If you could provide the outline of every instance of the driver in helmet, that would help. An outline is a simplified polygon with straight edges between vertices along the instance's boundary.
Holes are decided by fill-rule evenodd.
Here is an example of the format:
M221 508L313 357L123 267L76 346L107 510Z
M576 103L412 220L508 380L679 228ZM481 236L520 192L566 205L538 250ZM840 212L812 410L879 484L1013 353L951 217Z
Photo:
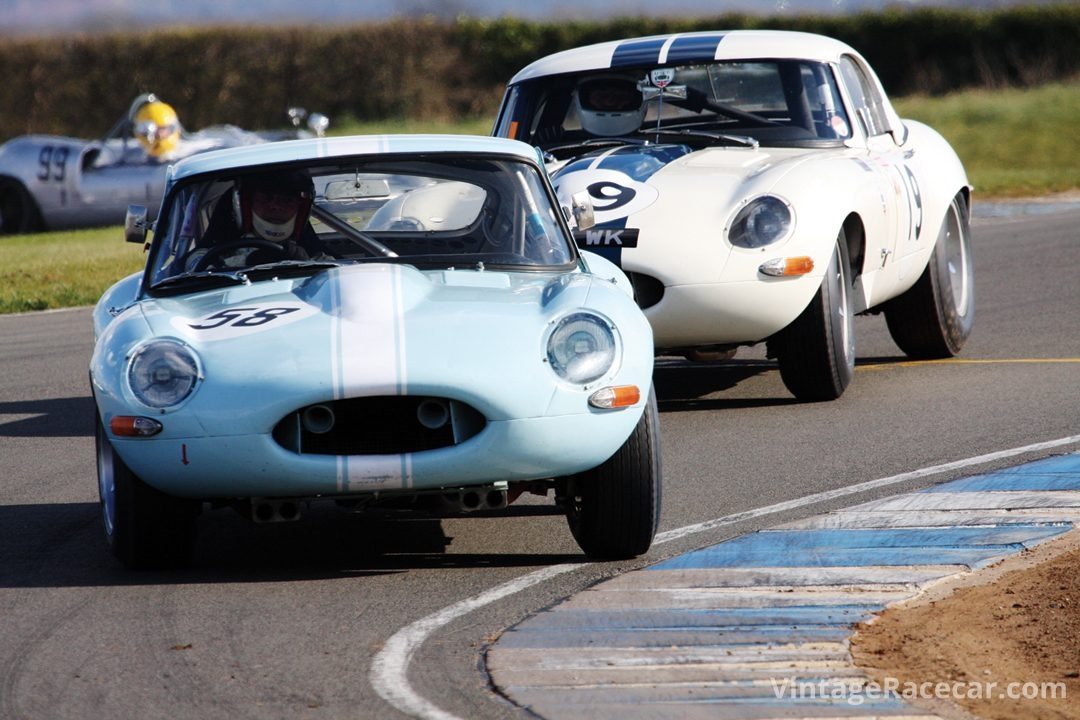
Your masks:
M190 270L207 255L211 256L208 266L243 267L284 260L306 260L320 254L317 236L308 221L314 196L314 186L311 177L300 171L277 171L240 178L230 198L227 194L218 201L199 246L187 261Z
M175 158L181 141L181 126L175 109L152 94L143 97L143 102L137 108L132 118L134 135L151 160L162 162L170 161Z
M583 78L573 90L573 102L578 114L582 128L590 135L608 137L630 134L639 129L646 113L646 103L635 79L621 75L606 75Z

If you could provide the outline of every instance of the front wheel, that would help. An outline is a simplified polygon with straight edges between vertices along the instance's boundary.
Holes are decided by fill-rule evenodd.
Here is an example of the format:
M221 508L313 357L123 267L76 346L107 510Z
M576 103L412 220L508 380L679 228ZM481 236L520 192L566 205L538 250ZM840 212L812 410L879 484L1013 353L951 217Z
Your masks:
M178 567L187 563L193 550L195 537L195 520L200 506L196 502L169 496L147 485L130 470L115 451L99 417L96 424L96 443L100 506L106 540L113 554L125 565L133 569L148 569Z
M33 199L23 185L15 180L7 179L0 179L0 235L34 232L40 230L42 225L38 209Z
M770 339L770 349L777 360L782 381L790 392L800 401L816 401L833 400L841 396L852 379L855 361L853 310L852 303L852 281L845 230L840 229L833 255L821 285L811 302L793 322Z
M651 391L645 411L631 435L613 456L596 468L569 478L567 521L574 537L587 556L593 559L611 560L632 558L647 552L658 527L661 503L661 466L656 399Z
M927 266L915 285L904 293L883 306L889 332L899 348L910 357L922 359L947 358L958 354L971 332L974 319L974 284L969 222L966 203L962 195L957 195L950 204Z

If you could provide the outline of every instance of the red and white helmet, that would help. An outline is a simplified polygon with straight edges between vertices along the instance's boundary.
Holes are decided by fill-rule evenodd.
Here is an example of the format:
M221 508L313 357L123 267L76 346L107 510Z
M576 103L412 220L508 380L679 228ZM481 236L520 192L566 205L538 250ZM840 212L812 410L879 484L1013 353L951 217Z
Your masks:
M243 234L252 233L263 239L281 243L289 239L298 240L306 225L314 195L314 186L310 177L299 170L267 173L241 178L238 184L239 190L235 197L238 206L237 215Z

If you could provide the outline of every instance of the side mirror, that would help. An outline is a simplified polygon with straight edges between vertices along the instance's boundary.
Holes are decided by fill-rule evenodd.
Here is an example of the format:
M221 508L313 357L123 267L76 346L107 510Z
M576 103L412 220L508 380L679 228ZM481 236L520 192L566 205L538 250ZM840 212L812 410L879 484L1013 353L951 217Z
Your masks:
M126 242L145 244L147 233L149 228L148 217L148 211L145 206L137 205L129 205L126 214L124 226L124 236Z
M583 190L571 196L573 216L578 230L585 230L591 228L596 224L594 208L591 199L587 190Z
M286 114L289 120L293 126L299 128L301 123L306 116L307 118L307 111L302 107L298 107L294 106L287 109Z
M320 113L313 113L308 117L307 124L310 130L318 137L324 136L325 132L331 122L328 117Z

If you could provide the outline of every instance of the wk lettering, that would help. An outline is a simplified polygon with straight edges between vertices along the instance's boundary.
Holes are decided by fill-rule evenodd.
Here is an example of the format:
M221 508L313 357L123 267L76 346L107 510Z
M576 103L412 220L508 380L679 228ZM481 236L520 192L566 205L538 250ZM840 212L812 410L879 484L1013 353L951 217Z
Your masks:
M583 248L594 247L637 247L638 229L591 229L583 232L575 233L578 245Z

